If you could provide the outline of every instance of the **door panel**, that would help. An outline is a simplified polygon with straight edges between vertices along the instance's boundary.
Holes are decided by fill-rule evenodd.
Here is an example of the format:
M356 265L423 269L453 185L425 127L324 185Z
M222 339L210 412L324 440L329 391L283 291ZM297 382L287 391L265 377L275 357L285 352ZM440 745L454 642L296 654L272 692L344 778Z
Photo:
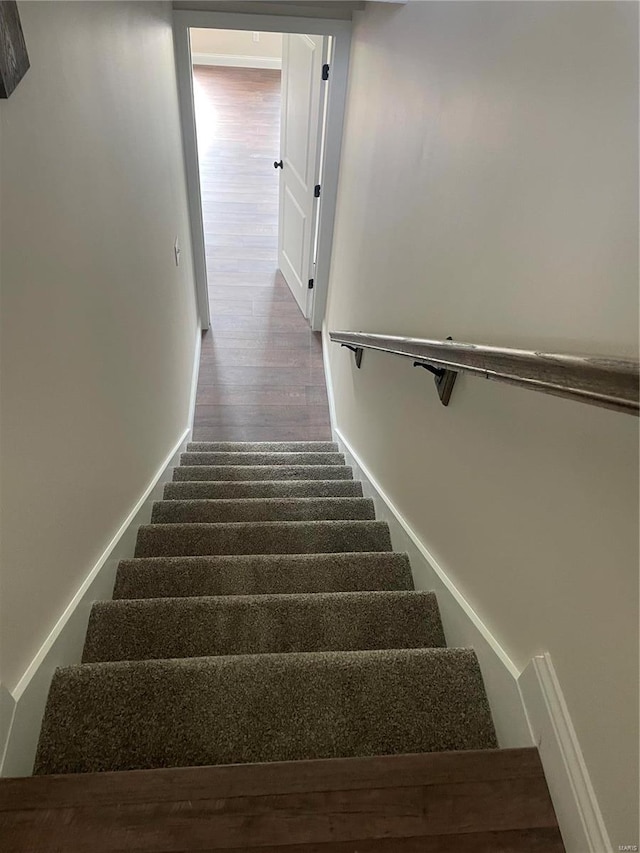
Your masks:
M303 269L305 237L307 218L304 211L297 202L289 187L285 186L284 191L282 219L282 244L281 253L286 264L294 271Z
M320 141L324 103L324 84L322 80L322 67L325 60L327 38L320 36L285 34L283 38L281 140L280 160L284 163L280 176L279 227L279 266L304 316L309 316L308 280L313 277L313 242L317 202L314 196L314 188L319 179Z

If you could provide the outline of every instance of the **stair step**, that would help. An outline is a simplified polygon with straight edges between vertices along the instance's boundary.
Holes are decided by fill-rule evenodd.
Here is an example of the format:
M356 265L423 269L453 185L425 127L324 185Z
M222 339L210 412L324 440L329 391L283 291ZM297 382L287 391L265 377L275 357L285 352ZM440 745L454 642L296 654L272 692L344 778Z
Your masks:
M208 481L305 480L353 480L352 468L344 465L259 465L255 466L229 465L197 465L189 466L184 465L174 468L173 481Z
M181 849L183 853L207 850L264 853L358 853L561 853L565 851L537 749L524 747L263 763L155 769L0 779L2 810L0 835L7 840L5 850L44 853L114 853L115 849L148 853Z
M137 599L168 597L309 593L369 590L410 590L414 587L407 554L388 552L372 553L356 553L187 557L143 558L121 561L118 566L113 599Z
M164 500L154 503L152 512L151 523L230 522L296 520L370 520L376 518L372 499L361 498L306 498L257 498L226 500Z
M234 465L258 466L295 465L325 465L329 466L344 465L345 459L342 454L333 452L268 452L258 453L257 452L190 452L182 453L180 457L180 464L186 466L211 465L217 466Z
M188 556L227 554L324 553L354 551L391 551L390 533L386 522L372 521L281 521L277 522L244 522L209 524L156 524L141 526L138 531L135 553L135 557Z
M428 592L400 591L369 591L295 594L146 599L97 602L91 610L82 662L137 660L268 653L438 647L446 646L435 595Z
M56 670L51 685L34 768L36 775L162 767L188 766L437 751L496 748L496 738L475 652L465 649L398 650L246 655L182 659L84 664Z
M239 481L217 482L213 481L173 482L165 484L163 498L169 500L204 499L276 498L291 497L362 497L362 483L352 480L293 480L265 481Z
M490 749L277 762L77 774L0 779L2 837L7 851L47 853L114 853L114 849L151 853L180 849L184 853L207 850L264 853L358 853L566 853L536 747L514 749Z
M339 452L338 446L335 442L317 441L307 442L303 441L275 442L264 441L252 442L224 442L196 441L188 443L186 452L255 452L259 453L270 452L313 452L334 453Z

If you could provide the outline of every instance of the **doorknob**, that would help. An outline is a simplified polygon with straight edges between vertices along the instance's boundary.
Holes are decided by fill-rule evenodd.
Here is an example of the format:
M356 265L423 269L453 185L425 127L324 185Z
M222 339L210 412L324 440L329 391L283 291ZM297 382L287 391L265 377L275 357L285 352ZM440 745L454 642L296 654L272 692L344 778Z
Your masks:
M274 168L278 168L283 169L283 161L282 159L279 161L274 161Z

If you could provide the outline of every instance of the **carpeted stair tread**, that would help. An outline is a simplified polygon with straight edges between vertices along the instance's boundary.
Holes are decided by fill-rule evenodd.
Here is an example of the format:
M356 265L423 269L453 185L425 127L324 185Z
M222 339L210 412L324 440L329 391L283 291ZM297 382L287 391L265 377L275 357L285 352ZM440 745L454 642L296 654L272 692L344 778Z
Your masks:
M112 601L96 602L90 616L82 665L55 670L47 703L33 772L49 774L495 748L496 737L476 655L470 649L447 649L435 594L414 591L408 555L393 553L388 524L375 520L374 507L334 442L190 442L154 510L150 524L139 527L134 558L119 562Z
M196 481L170 482L165 484L163 496L166 500L209 499L276 498L317 497L362 497L362 483L352 480L293 480L265 481L229 481L225 482L205 481Z
M238 465L182 465L173 469L173 481L229 481L244 480L248 481L265 480L353 480L353 473L350 467L343 465Z
M92 606L82 662L158 659L265 653L440 647L446 646L435 595L428 592L402 591L369 591L299 594L146 599L97 602Z
M121 561L118 566L113 599L203 596L309 593L373 590L411 590L414 586L407 554L390 552L352 553L273 555L245 555L190 557L143 558Z
M375 518L373 500L364 498L311 498L261 498L210 500L163 500L154 503L152 512L151 523L207 523L257 521L315 520L371 520Z
M176 766L222 764L433 751L496 748L496 738L475 652L465 649L398 650L225 656L170 660L85 664L56 670L49 695L34 768L36 775Z
M335 453L339 452L338 446L335 442L313 441L267 442L221 442L197 441L188 443L186 450L190 452L255 452L259 453L270 452L314 452Z
M319 553L350 551L392 551L388 526L385 522L373 521L343 521L300 521L158 524L141 526L138 531L135 553L135 557L178 556L228 554Z
M344 465L345 461L344 455L333 452L267 452L259 453L234 451L236 452L190 452L182 453L180 457L180 464L185 466L212 465L216 466L235 465L257 466L262 465L270 466L283 465L325 465L329 466Z

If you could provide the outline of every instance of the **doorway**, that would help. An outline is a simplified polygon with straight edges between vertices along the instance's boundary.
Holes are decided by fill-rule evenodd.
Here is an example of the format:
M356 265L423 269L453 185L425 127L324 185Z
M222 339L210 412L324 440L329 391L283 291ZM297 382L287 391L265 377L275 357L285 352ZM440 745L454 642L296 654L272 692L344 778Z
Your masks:
M281 168L273 168L280 158L291 163L281 145L282 107L282 55L290 46L287 41L306 37L244 31L190 30L193 64L192 75L211 329L203 336L194 424L194 440L241 441L330 440L330 430L320 335L311 329L295 290L297 268L288 265L286 278L280 269L292 259L295 264L306 260L294 241L302 236L285 208L285 241L283 235L281 192L291 196ZM300 86L292 94L300 100ZM298 175L294 164L287 169Z
M316 276L322 166L324 148L326 87L331 40L330 36L191 28L190 32L194 101L208 286L216 281L216 266L226 247L216 247L210 230L222 216L240 219L256 239L240 259L233 252L229 255L254 273L258 265L249 263L252 257L267 262L270 241L257 230L268 225L274 188L277 208L277 267L305 318L310 318Z
M350 22L235 13L174 11L174 32L196 279L201 323L208 331L203 337L193 436L196 441L320 441L330 439L330 424L322 357L321 334L329 274L350 38ZM239 61L246 49L229 59L202 61L202 42L192 39L194 30L214 30L237 31L252 46L253 62ZM287 75L274 65L268 46L281 33L283 67L289 62L298 70L288 88ZM326 128L325 139L301 132L311 125L302 115L305 110ZM307 197L301 198L291 178L297 179ZM293 110L295 122L286 123Z
M298 259L297 248L305 243L298 240L303 219L305 236L312 246L299 264L298 289L308 288L306 306L302 297L297 300L315 332L321 330L325 312L333 238L333 232L350 48L351 21L266 14L213 12L189 10L174 10L174 39L183 135L197 295L201 324L205 330L209 325L209 308L196 134L192 66L191 29L219 29L270 34L303 35L306 39L298 40L293 60L301 74L295 78L298 85L312 62L319 63L321 50L325 53L321 63L324 85L317 102L325 126L324 146L317 144L315 169L308 169L294 150L288 164L285 157L282 180L292 192L282 195L291 203L284 211L285 225L280 230L284 237L280 253L285 275L291 278L283 252L294 262ZM321 171L320 199L315 201L311 211L305 209L289 180L296 173L305 180L305 189L314 192L316 186L313 182ZM303 102L308 104L314 96L308 91ZM317 81L315 70L310 80ZM310 133L309 140L313 143L315 138ZM310 115L319 115L312 108Z

